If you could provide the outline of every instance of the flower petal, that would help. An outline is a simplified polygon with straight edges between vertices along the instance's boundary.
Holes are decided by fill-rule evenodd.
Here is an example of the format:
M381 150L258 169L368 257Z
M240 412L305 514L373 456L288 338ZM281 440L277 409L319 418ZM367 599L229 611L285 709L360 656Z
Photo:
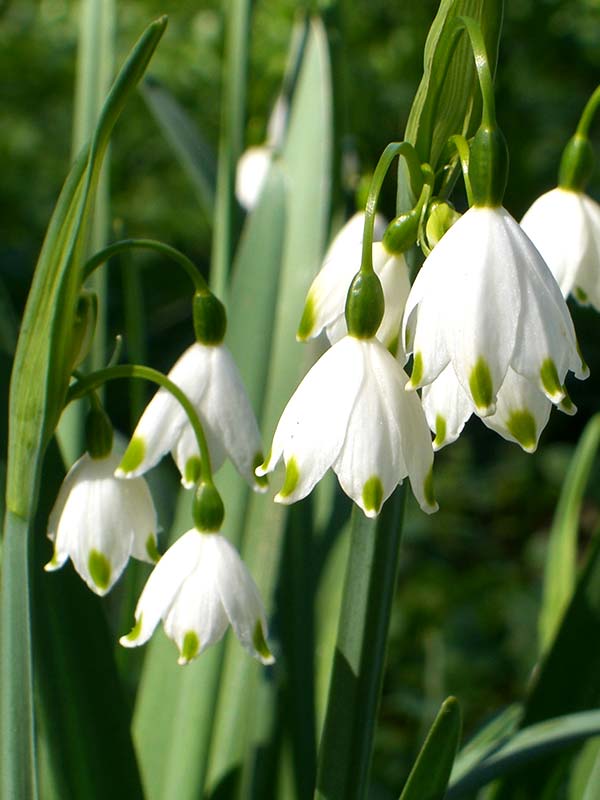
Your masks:
M430 428L435 434L432 448L436 451L453 442L458 438L472 413L472 405L458 380L451 364L449 364L433 383L423 388L422 395L422 405Z
M482 420L491 429L495 431L508 440L517 443L527 452L532 452L536 450L540 435L547 423L550 415L551 403L536 385L509 368L504 382L498 395L496 413Z
M600 311L600 205L585 194L581 194L580 200L585 216L585 229L586 235L583 248L574 281L573 292L578 302L591 304L596 310Z
M385 312L376 337L388 348L398 343L397 357L401 364L406 360L401 342L398 341L400 337L400 331L405 304L410 291L410 283L407 262L402 254L388 254L382 242L375 242L373 246L373 257L374 269L381 281L385 303Z

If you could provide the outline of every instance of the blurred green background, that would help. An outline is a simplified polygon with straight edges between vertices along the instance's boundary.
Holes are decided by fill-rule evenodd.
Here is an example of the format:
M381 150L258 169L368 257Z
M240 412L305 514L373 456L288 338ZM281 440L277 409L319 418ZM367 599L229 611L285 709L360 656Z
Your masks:
M586 384L570 383L571 396L580 409L575 419L553 412L537 453L529 457L472 419L459 442L440 453L435 463L440 512L428 519L411 505L404 542L374 765L375 778L397 794L441 699L451 692L461 699L467 735L495 711L523 695L535 657L536 618L547 532L570 454L585 422L598 409L600 392L599 318L594 311L573 307L576 326L592 375ZM45 228L71 157L71 133L79 3L63 0L17 0L0 3L0 81L2 104L0 131L0 273L17 315L21 312ZM293 21L299 10L308 7L324 16L336 62L336 132L356 154L360 173L368 174L386 143L400 137L421 75L423 43L437 7L435 0L407 1L363 0L303 4L282 0L258 0L254 6L249 71L247 145L263 142L269 113L282 79ZM510 144L511 170L505 205L518 218L538 194L554 186L559 156L587 98L600 79L600 0L508 0L497 79L499 120ZM181 249L206 268L209 262L211 227L190 184L140 96L128 108L113 138L110 176L113 218L128 235L159 238ZM117 11L117 63L149 20L165 11L171 16L168 31L151 65L150 74L174 94L216 153L219 131L224 23L222 5L216 0L120 0ZM190 339L189 297L186 280L148 255L138 255L144 268L148 363L166 370ZM599 521L598 473L592 479L582 518L582 551ZM120 273L114 269L110 276L110 317L113 335L124 328ZM112 413L124 430L129 423L117 393L111 393ZM381 210L393 217L394 189L389 180ZM349 212L349 194L338 191L335 212ZM600 169L595 170L589 193L600 199ZM593 133L600 153L600 122L596 122Z

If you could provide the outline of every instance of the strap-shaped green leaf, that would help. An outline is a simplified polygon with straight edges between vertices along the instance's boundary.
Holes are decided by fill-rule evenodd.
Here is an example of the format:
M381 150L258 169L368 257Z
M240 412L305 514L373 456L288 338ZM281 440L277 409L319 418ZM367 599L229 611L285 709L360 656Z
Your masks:
M452 769L452 782L456 782L465 774L513 735L522 716L522 708L516 704L505 709L486 724L458 753Z
M457 699L450 697L444 701L419 754L399 800L442 800L445 796L454 760L460 739L462 724L460 709Z

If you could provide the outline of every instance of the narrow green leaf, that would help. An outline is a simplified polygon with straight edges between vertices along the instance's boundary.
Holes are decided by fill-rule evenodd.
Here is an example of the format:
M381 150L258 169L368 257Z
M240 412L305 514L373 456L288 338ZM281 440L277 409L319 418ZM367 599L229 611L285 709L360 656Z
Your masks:
M582 800L596 800L600 795L600 754L598 751L598 746L596 742L596 749L597 753L593 768L588 780Z
M522 716L522 710L520 706L512 705L496 716L473 737L457 755L452 770L452 782L456 782L489 754L506 741L515 731Z
M212 224L215 204L216 158L209 143L205 141L200 131L171 93L153 80L147 79L141 84L141 93L148 107L167 141L170 145L184 172L192 184L207 220Z
M455 698L451 697L444 701L432 726L410 774L399 800L442 800L445 795L457 749L459 744L462 724L459 704Z
M570 775L567 795L569 800L593 800L600 795L600 738L596 737L586 742L574 760Z
M596 414L587 424L571 461L561 492L550 533L544 575L543 596L539 619L540 652L544 653L551 644L573 592L576 580L577 540L582 499L600 442L600 414Z
M556 717L527 727L518 732L506 743L456 782L452 781L446 796L447 800L454 800L485 785L495 779L543 757L561 750L573 743L587 739L600 733L600 711L594 710ZM538 783L533 793L525 796L529 797L540 797L542 788ZM519 795L509 795L514 798Z
M400 486L385 504L378 519L368 519L357 507L353 509L350 551L345 580L326 716L320 743L315 799L332 800L342 797L348 800L362 800L367 794L374 733L379 703L392 602L396 584L405 490Z

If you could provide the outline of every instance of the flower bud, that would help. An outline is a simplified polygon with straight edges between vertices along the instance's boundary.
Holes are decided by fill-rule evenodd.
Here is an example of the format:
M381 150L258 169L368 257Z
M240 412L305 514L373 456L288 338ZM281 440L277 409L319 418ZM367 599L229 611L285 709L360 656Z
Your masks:
M387 251L394 254L403 253L410 249L417 242L419 219L419 214L413 210L409 212L401 214L394 219L388 226L383 237L383 243Z
M367 339L374 337L381 323L385 307L383 291L380 280L374 272L365 272L359 271L352 281L346 300L345 311L346 321L349 335L359 339Z
M429 248L433 249L454 223L460 218L460 214L456 211L452 205L448 202L435 200L429 206L427 221L425 227L425 234Z
M225 308L215 295L208 291L196 291L193 300L193 317L194 329L197 342L206 345L219 345L223 340L225 335L227 322Z
M201 481L196 488L194 498L192 512L195 528L201 532L210 532L217 533L222 527L224 516L224 506L221 498L214 484L205 481Z
M588 137L575 134L568 142L562 154L559 172L559 188L574 191L584 191L594 167L594 152Z

